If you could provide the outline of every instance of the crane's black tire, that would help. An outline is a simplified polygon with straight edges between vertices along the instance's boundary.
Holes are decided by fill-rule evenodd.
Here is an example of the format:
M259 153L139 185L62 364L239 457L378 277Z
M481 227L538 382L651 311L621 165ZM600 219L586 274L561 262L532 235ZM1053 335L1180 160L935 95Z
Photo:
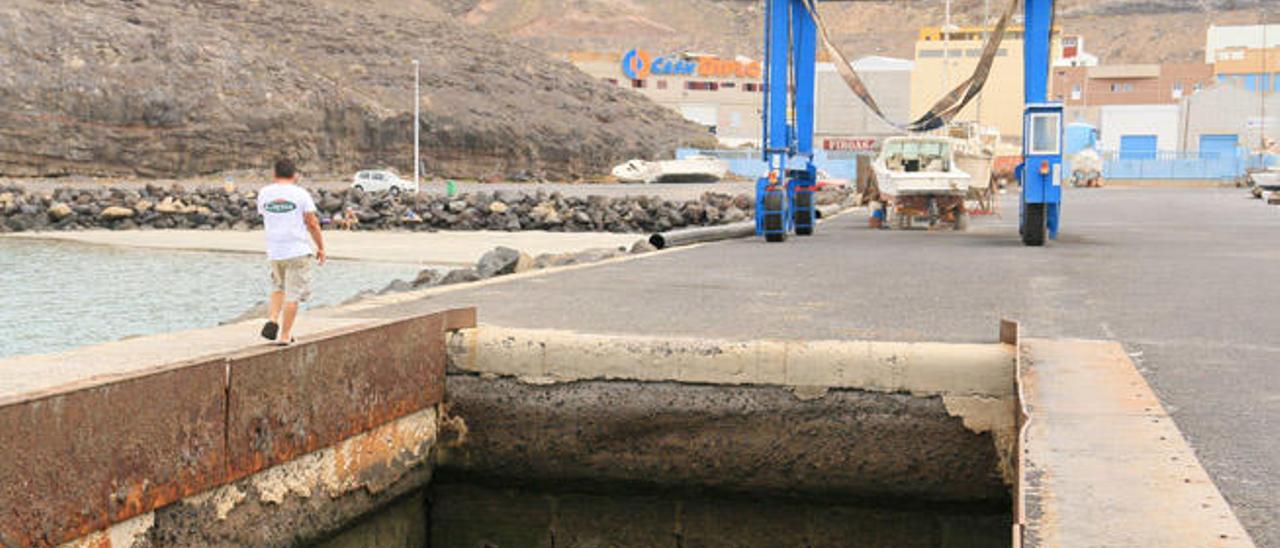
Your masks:
M783 195L780 193L771 193L765 196L764 207L766 214L764 218L764 226L766 233L766 242L782 242L786 240L786 233L782 213L784 209Z
M808 208L812 206L813 198L813 194L809 192L801 192L796 194L794 206L795 210L795 231L797 235L804 236L812 235L814 230L814 210L801 211L800 208Z
M1043 246L1046 241L1047 228L1046 223L1046 204L1042 203L1035 203L1031 204L1025 204L1025 209L1021 234L1023 243L1027 246Z

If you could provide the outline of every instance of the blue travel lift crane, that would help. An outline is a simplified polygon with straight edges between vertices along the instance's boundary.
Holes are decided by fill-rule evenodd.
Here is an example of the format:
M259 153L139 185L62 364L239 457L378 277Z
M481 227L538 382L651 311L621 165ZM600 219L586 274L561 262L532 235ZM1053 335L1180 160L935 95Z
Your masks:
M817 168L814 162L814 99L817 41L817 25L804 0L765 0L765 61L763 110L763 157L767 166L767 175L758 179L756 187L756 232L770 242L783 242L792 231L799 236L813 235L816 219L814 193L817 181ZM1046 238L1056 238L1060 222L1063 134L1062 104L1047 102L1051 38L1055 0L1025 0L1023 162L1019 169L1022 186L1020 228L1023 243L1029 246L1044 245Z

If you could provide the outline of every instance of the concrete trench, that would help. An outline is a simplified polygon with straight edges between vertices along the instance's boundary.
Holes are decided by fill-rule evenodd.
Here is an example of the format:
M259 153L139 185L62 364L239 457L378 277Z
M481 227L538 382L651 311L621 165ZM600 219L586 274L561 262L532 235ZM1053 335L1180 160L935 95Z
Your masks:
M454 333L450 338L446 399L448 413L466 423L459 443L439 447L435 481L424 503L434 546L499 545L582 545L585 539L612 540L620 545L1000 546L1010 543L1012 443L1016 426L1013 387L1014 352L1002 345L951 345L813 341L736 341L606 336L486 327Z

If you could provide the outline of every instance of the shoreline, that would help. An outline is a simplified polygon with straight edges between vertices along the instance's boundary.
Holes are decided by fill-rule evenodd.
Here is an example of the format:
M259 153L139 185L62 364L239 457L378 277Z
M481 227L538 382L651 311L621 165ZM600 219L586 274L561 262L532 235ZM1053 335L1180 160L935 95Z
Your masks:
M324 231L330 260L357 261L434 267L439 266L465 267L474 265L485 253L498 246L512 247L533 255L570 253L595 248L628 247L646 236L639 234L527 231L517 232L485 231L446 231L424 232L398 231ZM264 254L263 232L259 230L244 231L184 230L179 229L116 231L102 229L79 231L45 231L1 234L0 238L28 241L47 240L151 250L249 254Z

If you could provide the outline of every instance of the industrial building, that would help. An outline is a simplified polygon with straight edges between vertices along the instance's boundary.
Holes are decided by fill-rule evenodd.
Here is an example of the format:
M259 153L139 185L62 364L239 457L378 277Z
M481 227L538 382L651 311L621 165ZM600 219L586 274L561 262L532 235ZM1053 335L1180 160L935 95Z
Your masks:
M712 55L694 54L657 56L636 48L624 53L573 52L567 55L567 60L588 74L603 81L630 89L678 112L688 119L707 127L727 147L759 143L761 133L760 116L762 102L761 61L746 58L724 59Z
M1259 151L1262 147L1264 135L1271 143L1280 142L1280 93L1261 94L1257 91L1245 89L1235 82L1224 82L1187 98L1183 103L1182 112L1183 136L1181 146L1184 151L1199 153L1221 154L1238 147L1246 151Z
M1262 48L1233 48L1219 49L1216 53L1216 58L1213 66L1216 79L1221 82L1231 82L1247 91L1270 93L1280 91L1280 47Z
M870 151L882 137L903 133L872 113L848 87L831 63L818 63L816 68L815 101L816 114L815 125L815 137L817 146L827 150ZM852 64L888 119L901 123L908 121L912 113L909 92L914 64L909 60L872 56L859 59Z
M1103 150L1117 151L1123 158L1155 158L1159 152L1175 152L1181 150L1181 99L1214 84L1212 66L1199 63L1174 64L1108 65L1086 67L1055 67L1051 73L1051 98L1064 103L1066 119L1071 122L1089 124L1099 130L1099 145Z
M743 57L728 59L709 54L691 53L654 55L639 48L624 53L572 52L565 59L596 79L637 92L703 126L716 136L724 147L758 146L762 137L761 116L763 87L760 61ZM818 63L815 89L817 146L835 150L870 150L881 137L901 132L873 115L847 87L831 63ZM881 57L866 57L853 63L871 91L881 102L882 109L890 119L905 122L910 116L911 61Z
M1225 26L1211 25L1207 32L1204 63L1213 64L1219 59L1218 52L1229 49L1264 49L1280 47L1280 24L1271 24L1267 25L1229 25Z
M975 70L991 27L957 27L946 33L939 27L926 27L921 30L915 46L915 64L911 80L911 111L916 116L923 114L940 98L966 79ZM1023 118L1023 55L1024 29L1019 26L1009 28L998 50L982 94L956 116L955 121L972 121L997 128L1005 141L1016 142L1021 139ZM1052 33L1052 63L1062 58L1062 44L1060 32L1056 29Z

